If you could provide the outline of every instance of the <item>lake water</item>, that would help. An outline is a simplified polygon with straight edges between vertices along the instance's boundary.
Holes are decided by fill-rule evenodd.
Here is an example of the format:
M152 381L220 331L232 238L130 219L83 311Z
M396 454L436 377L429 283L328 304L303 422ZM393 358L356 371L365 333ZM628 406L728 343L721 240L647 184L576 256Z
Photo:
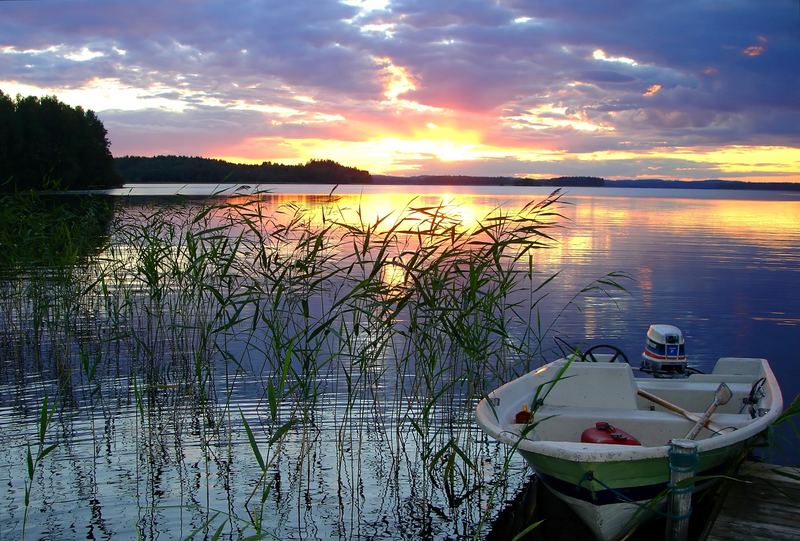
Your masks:
M113 214L102 219L102 230L67 271L21 256L3 273L0 360L0 538L29 539L185 538L193 535L243 538L260 531L269 539L452 539L486 535L495 516L525 482L529 473L522 461L482 436L470 416L477 398L501 381L559 355L555 335L581 348L600 343L617 345L637 364L649 323L672 323L683 329L691 365L708 372L722 355L769 358L788 402L800 392L800 200L797 193L682 190L565 189L547 248L534 249L510 266L530 274L502 302L507 309L501 320L484 301L496 293L477 276L473 300L468 272L461 292L443 289L447 306L426 301L425 289L437 290L441 277L416 274L419 307L393 304L408 283L414 253L451 240L408 234L388 246L402 254L404 263L381 266L379 279L370 276L382 254L373 239L413 207L414 225L435 223L449 234L474 227L495 211L510 217L530 201L545 198L551 190L507 187L286 186L256 187L177 185L131 186L113 192ZM775 462L798 463L796 435L781 429L767 457ZM219 208L198 214L210 192L248 218L236 221ZM43 397L57 404L39 445ZM58 446L28 469L26 456L55 442ZM592 287L610 272L625 290ZM452 311L459 301L475 311L467 321ZM310 232L322 232L337 243L321 246ZM252 192L267 188L254 211ZM192 227L202 227L202 234L185 236ZM31 498L25 520L25 489Z

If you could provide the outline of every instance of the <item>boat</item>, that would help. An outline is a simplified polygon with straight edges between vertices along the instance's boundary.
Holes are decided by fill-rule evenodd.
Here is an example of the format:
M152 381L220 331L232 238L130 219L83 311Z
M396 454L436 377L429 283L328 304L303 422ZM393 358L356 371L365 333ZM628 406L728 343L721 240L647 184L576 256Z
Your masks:
M523 456L547 489L571 506L599 540L617 540L641 522L663 512L670 475L669 456L671 443L693 440L697 450L696 476L714 476L742 460L754 442L783 411L781 390L767 360L757 358L719 357L711 373L703 374L688 369L682 359L683 368L655 366L633 369L623 351L613 346L599 345L582 352L574 351L499 387L479 402L476 412L478 424L488 435L512 447ZM683 338L675 327L656 325L649 328L645 350L671 345L683 345ZM712 483L697 483L698 491Z

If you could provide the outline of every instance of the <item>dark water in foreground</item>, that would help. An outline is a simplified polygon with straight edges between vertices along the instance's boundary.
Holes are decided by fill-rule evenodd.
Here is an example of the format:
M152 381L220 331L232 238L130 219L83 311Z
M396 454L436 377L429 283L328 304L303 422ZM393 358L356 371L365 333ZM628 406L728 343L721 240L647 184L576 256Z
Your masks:
M268 290L258 308L222 304L228 320L218 318L216 289L231 286L236 293L281 279L245 266L230 275L236 287L216 281L227 269L215 266L205 279L210 288L192 293L183 273L159 302L152 300L158 284L147 282L147 257L166 258L172 249L142 251L113 225L76 284L20 273L3 278L0 357L0 540L21 538L26 485L31 487L25 538L76 539L212 537L218 528L224 537L245 538L261 528L267 539L365 539L468 538L486 535L489 524L524 483L529 472L516 456L504 467L507 450L485 439L472 421L475 387L494 385L531 364L557 358L554 334L583 347L598 343L617 344L636 365L649 323L672 323L683 329L692 365L705 371L721 356L752 356L769 358L788 402L800 392L800 206L796 194L653 190L574 190L566 194L559 228L547 231L558 243L524 261L541 280L558 272L539 304L541 351L534 357L503 355L504 372L472 374L468 351L434 341L410 348L397 336L382 344L376 305L313 337L317 350L302 351L296 342L274 343L336 303L338 282L329 282L305 303L283 300L301 311L287 319L280 309L251 327L252 318L268 311L277 290ZM447 211L468 228L494 208L513 209L548 193L542 190L487 189L485 194L450 188L430 188L414 202L415 207L452 203ZM417 192L375 186L370 193L341 194L337 206L360 210L366 223L405 207ZM197 201L118 197L115 222L145 224L153 206L178 216ZM44 440L59 445L27 475L26 450L36 456L42 397L60 398ZM318 226L325 197L307 194L275 194L265 201L267 208L288 217L290 203L314 209L308 218ZM574 296L594 280L617 270L629 274L625 292L592 290ZM770 460L797 464L796 441L788 430L779 432ZM459 367L422 366L420 348L459 354ZM42 288L56 289L60 298L77 298L76 303L36 302ZM329 352L333 335L349 337L346 355ZM524 325L512 321L510 341L524 341ZM330 360L309 371L303 360L316 354ZM245 428L245 419L262 454L259 462ZM289 365L304 377L280 377ZM282 322L278 330L262 329L265 321ZM399 279L389 273L382 278L389 287ZM112 268L100 286L93 278ZM291 391L282 387L284 380L298 383ZM402 315L397 325L412 328ZM222 242L209 232L207 243ZM157 234L143 225L142 234ZM218 217L208 227L225 223Z

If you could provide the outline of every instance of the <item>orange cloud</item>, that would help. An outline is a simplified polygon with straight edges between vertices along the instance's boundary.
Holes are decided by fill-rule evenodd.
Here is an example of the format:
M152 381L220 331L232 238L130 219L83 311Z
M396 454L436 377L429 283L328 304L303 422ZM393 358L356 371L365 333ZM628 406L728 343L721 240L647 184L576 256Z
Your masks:
M396 101L400 95L415 90L417 86L408 70L400 66L395 66L390 58L378 58L374 61L383 67L383 72L384 95L388 101Z
M743 51L744 56L754 57L759 56L764 53L765 49L762 45L753 45L746 47Z
M653 84L652 86L651 84L643 94L645 96L652 96L658 93L662 89L662 85L660 84Z
M523 113L500 118L510 128L516 130L535 130L539 131L554 128L569 128L581 132L591 132L614 131L613 127L597 123L589 118L582 112L573 112L566 107L553 104L545 104L530 109Z
M384 105L401 110L411 110L421 112L441 112L443 109L426 105L401 97L402 95L413 91L418 90L420 82L407 68L401 66L395 65L391 59L386 57L372 58L376 64L381 67L381 80L384 90Z

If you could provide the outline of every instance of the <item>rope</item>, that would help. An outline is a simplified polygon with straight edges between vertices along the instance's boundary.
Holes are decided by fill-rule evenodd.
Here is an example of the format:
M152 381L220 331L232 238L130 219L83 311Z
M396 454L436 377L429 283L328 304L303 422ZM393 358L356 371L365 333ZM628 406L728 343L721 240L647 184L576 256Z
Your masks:
M695 471L699 462L699 457L696 451L690 453L684 452L677 452L674 448L670 448L668 455L669 465L670 471L673 471L681 473L691 473Z

